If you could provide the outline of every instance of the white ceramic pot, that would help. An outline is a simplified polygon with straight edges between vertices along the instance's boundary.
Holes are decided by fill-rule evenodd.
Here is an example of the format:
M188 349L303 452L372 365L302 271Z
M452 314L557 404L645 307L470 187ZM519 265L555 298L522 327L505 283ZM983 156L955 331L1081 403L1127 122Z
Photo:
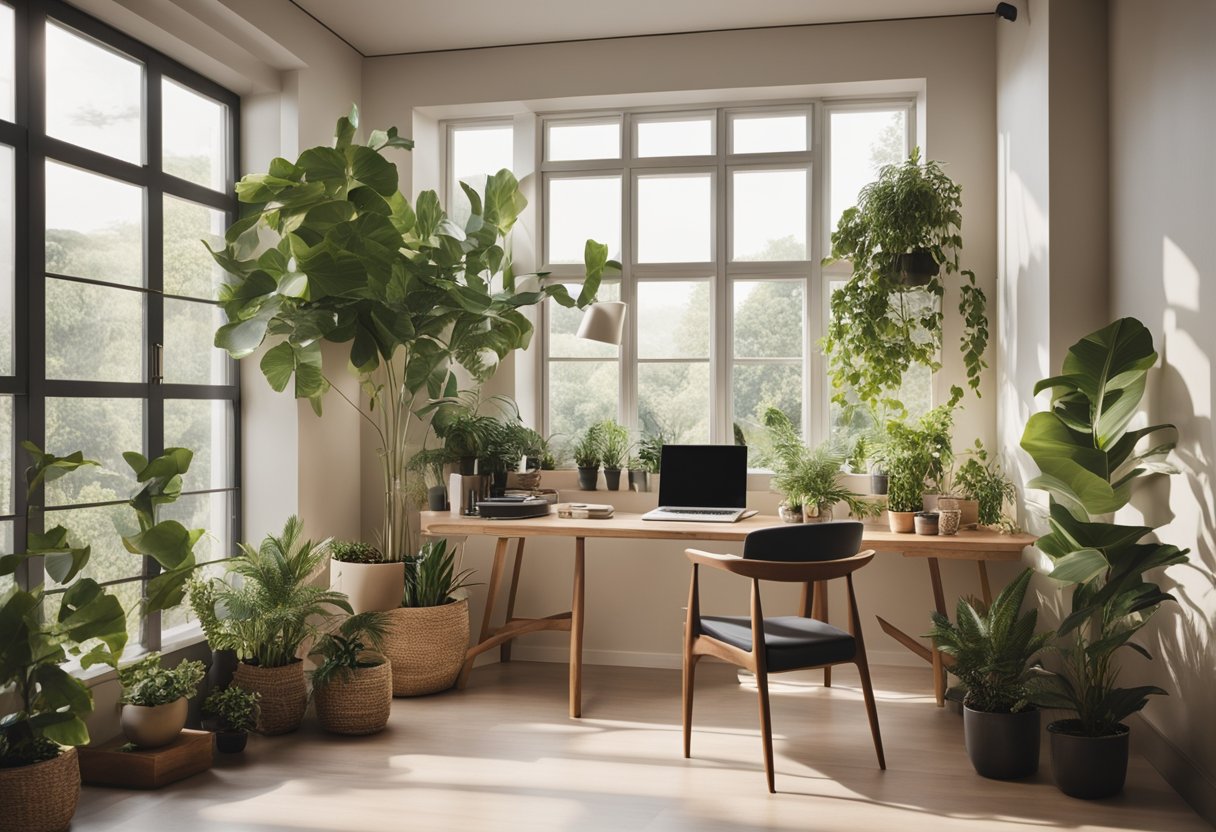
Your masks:
M354 613L391 610L400 606L404 590L404 564L400 562L366 564L331 561L331 589L347 594Z
M141 748L155 748L170 744L178 737L185 725L188 714L188 701L184 697L169 703L156 706L147 706L124 704L121 715L121 728L128 741Z

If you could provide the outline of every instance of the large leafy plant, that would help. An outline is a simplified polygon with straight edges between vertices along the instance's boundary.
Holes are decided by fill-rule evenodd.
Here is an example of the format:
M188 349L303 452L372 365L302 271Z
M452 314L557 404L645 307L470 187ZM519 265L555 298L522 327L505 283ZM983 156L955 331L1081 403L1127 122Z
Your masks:
M412 206L398 189L398 169L381 154L388 148L412 149L413 141L399 136L395 128L372 131L366 144L356 142L357 110L338 121L334 146L309 148L294 162L276 157L267 172L244 177L236 192L250 212L226 231L224 248L212 254L231 277L219 295L228 320L216 333L215 343L236 358L245 358L269 342L260 366L270 385L279 392L291 385L296 397L309 399L318 414L330 385L321 362L322 342L349 343L349 361L369 400L368 410L348 399L374 429L379 439L385 503L380 545L389 560L401 561L410 550L407 437L420 403L457 392L456 365L480 382L509 352L528 346L534 327L520 310L550 297L564 306L584 306L594 301L607 261L607 247L589 240L585 246L586 276L577 301L558 283L523 287L512 267L504 241L526 204L515 177L507 169L489 176L482 194L461 182L472 209L462 227L446 216L435 191L423 191Z
M959 311L963 321L961 347L969 386L977 392L989 335L985 296L972 271L960 268L961 188L948 177L936 161L921 162L918 149L905 162L882 167L877 180L862 188L857 205L845 210L832 237L832 250L825 263L849 259L854 275L831 295L831 316L822 346L829 357L835 400L844 407L859 402L904 410L897 394L905 374L916 363L938 371L943 340L941 303L946 287L941 273L961 275ZM940 269L922 285L910 285L902 279L902 258L916 252L924 253ZM964 390L953 387L953 400L961 398Z
M1081 339L1068 350L1060 375L1041 380L1034 392L1051 391L1051 407L1030 417L1020 444L1041 471L1027 486L1048 492L1050 531L1038 539L1036 546L1054 562L1051 577L1072 588L1071 609L1057 631L1069 640L1062 649L1064 665L1041 698L1044 705L1075 711L1081 735L1106 736L1116 732L1121 721L1147 704L1148 696L1166 693L1157 686L1119 687L1117 653L1125 647L1151 658L1146 648L1131 640L1160 605L1175 599L1144 576L1149 571L1185 561L1187 552L1173 545L1147 540L1153 527L1110 522L1108 518L1128 503L1134 486L1147 477L1177 472L1167 459L1176 441L1176 428L1166 423L1130 429L1144 393L1148 371L1157 360L1150 332L1135 318L1123 318Z

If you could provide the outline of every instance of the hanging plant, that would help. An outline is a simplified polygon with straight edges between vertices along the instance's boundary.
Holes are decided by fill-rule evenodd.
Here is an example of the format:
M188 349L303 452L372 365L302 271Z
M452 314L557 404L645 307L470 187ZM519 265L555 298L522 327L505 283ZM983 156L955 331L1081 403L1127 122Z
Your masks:
M861 190L856 206L845 210L833 235L831 255L823 263L851 260L854 275L831 296L831 316L822 346L829 359L835 402L845 406L859 402L905 410L897 395L905 373L916 363L938 371L942 346L942 300L945 289L944 277L957 273L962 277L959 310L964 322L961 347L969 385L977 394L988 340L986 298L971 270L960 269L961 190L934 160L922 163L916 148L905 163L883 166L878 179ZM952 402L963 396L962 387L953 386Z

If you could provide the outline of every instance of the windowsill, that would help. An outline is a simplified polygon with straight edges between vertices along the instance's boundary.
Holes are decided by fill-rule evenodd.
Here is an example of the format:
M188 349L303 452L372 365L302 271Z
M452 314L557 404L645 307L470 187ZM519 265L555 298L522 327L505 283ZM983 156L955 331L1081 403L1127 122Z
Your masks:
M68 673L84 682L90 687L94 687L105 682L117 679L117 670L106 665L98 665L85 669L80 666L79 662L74 660L62 666ZM171 634L171 638L163 641L160 653L166 655L183 650L206 641L200 628L196 625L180 628ZM150 651L141 648L138 652L125 652L119 664L124 667L146 656Z

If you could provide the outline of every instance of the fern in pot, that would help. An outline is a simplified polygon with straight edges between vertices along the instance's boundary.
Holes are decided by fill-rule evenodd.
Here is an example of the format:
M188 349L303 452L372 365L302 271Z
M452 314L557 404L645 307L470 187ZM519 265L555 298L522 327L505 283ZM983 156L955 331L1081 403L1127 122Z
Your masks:
M628 430L614 420L609 419L599 424L600 447L601 461L603 465L606 488L611 491L620 490L620 474L627 461L631 446Z
M348 616L335 629L320 637L310 655L319 662L312 676L314 702L318 721L323 729L332 733L351 735L366 735L383 730L389 718L393 696L391 666L381 651L389 619L386 612L374 611Z
M470 631L468 598L461 590L470 585L471 570L460 570L457 563L457 548L450 545L445 538L424 543L417 555L406 560L405 590L399 607L388 612L388 622L382 644L383 652L391 664L393 696L411 696L429 694L449 689L455 684L465 663Z
M205 673L204 665L197 661L182 661L173 668L163 668L159 653L153 653L119 670L118 677L123 690L121 721L122 730L128 741L141 748L154 748L170 744L176 739L185 725L188 715L188 699L194 696Z
M248 733L256 729L260 708L260 694L235 686L212 691L203 702L201 710L207 728L208 722L214 731L216 748L220 753L240 753L246 748Z
M940 613L933 613L933 628L929 634L938 649L951 659L946 668L959 679L964 691L964 738L969 757L977 773L992 779L1019 779L1034 774L1038 769L1040 741L1040 715L1034 704L1036 657L1053 635L1049 632L1036 633L1037 609L1020 613L1032 572L1026 569L987 607L964 598L958 601L955 623Z
M846 504L850 514L862 520L878 512L878 507L843 485L841 479L844 456L825 446L809 450L786 413L770 405L762 416L770 446L761 460L773 470L771 486L783 496L781 515L786 522L798 522L798 514L804 522L821 522L832 520L834 507L841 503Z

